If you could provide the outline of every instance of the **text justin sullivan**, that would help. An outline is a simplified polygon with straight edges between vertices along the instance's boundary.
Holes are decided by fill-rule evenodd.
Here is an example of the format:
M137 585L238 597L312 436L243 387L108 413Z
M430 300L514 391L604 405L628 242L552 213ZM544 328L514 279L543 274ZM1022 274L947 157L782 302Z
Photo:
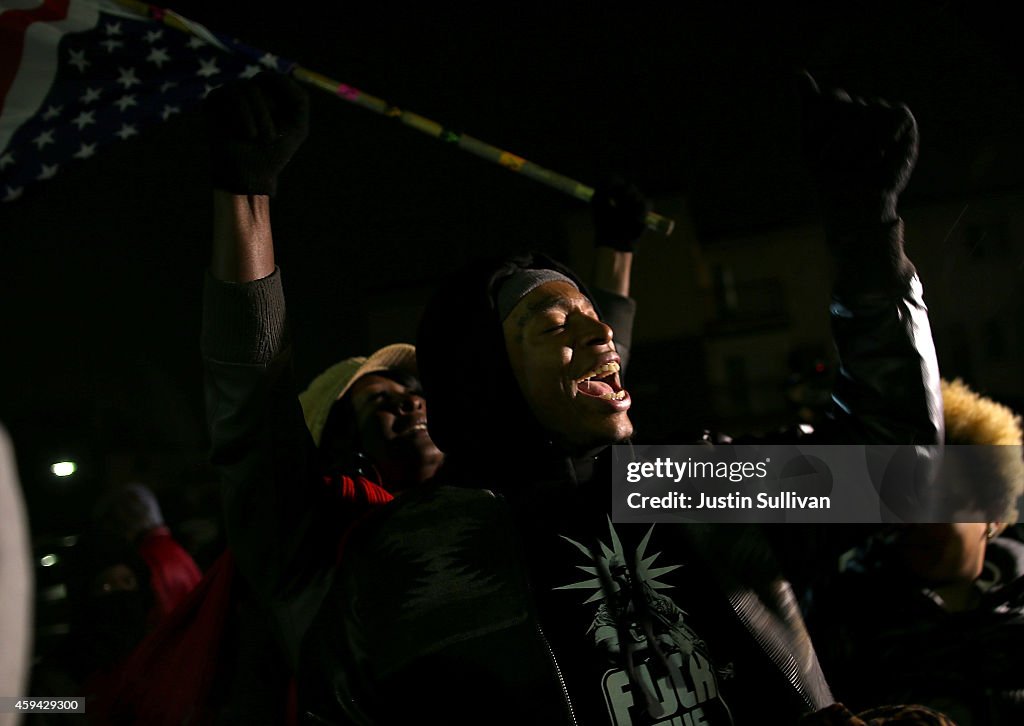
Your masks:
M753 497L736 492L725 495L709 496L700 491L694 496L675 492L655 497L642 495L636 491L627 496L627 506L634 509L831 509L831 502L829 496L801 496L794 492L788 491L772 495L762 492Z

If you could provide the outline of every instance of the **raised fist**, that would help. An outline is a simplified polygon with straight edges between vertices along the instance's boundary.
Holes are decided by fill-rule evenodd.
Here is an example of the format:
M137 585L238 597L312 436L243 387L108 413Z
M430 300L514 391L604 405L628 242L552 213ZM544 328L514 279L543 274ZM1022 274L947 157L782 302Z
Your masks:
M834 221L860 223L895 221L897 197L906 186L917 158L918 146L918 129L914 117L905 105L892 105L880 99L852 98L842 90L821 91L812 77L804 71L798 80L801 90L804 152L818 183L827 216Z
M610 177L596 186L591 205L595 231L595 246L604 246L625 252L633 252L636 245L646 228L646 218L652 207L651 202L634 185L616 177Z
M265 72L252 79L235 81L218 88L210 94L204 105L211 147L211 174L214 187L236 194L272 195L276 192L277 178L308 134L309 106L307 93L294 81L279 73Z

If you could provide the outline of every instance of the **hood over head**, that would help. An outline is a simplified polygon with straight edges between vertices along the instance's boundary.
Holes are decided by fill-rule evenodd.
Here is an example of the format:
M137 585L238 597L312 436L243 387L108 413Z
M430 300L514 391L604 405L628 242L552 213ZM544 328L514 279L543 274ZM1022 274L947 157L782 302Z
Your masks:
M417 341L418 360L421 381L430 404L430 433L437 446L452 460L510 463L509 467L494 467L508 473L519 468L515 463L534 460L553 449L550 439L530 411L511 368L502 327L502 317L508 313L508 293L498 296L503 283L524 270L551 270L565 277L593 302L593 298L577 275L567 267L541 253L527 253L511 257L478 260L461 269L447 280L428 303L420 322ZM530 274L522 277L546 278Z

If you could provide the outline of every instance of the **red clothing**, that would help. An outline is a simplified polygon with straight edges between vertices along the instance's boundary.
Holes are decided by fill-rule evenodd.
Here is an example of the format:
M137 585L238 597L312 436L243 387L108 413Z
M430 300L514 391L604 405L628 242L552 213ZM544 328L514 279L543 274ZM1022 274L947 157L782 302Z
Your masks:
M192 558L174 539L166 526L159 526L148 531L143 537L138 546L138 552L148 567L150 574L150 584L154 599L154 605L158 619L163 619L189 594L202 578L202 573Z
M90 724L162 724L166 726L193 722L193 711L207 693L215 671L215 658L220 642L217 635L223 632L224 621L230 609L230 596L235 567L229 552L225 552L175 610L132 652L107 690L102 691L95 704L89 704Z
M185 723L201 726L215 722L217 706L211 687L228 658L222 658L226 622L238 596L238 588L234 584L237 569L231 551L225 551L192 591L180 596L181 602L133 652L122 669L115 685L95 702L88 705L92 724L146 724L150 726L178 726ZM325 482L347 506L345 521L339 522L338 557L353 522L370 509L390 501L392 497L386 490L363 478L327 477ZM157 561L166 564L164 559L173 548L166 548L166 540L187 557L163 530L165 535L146 539L143 549L156 554ZM293 684L282 681L267 686L280 689L291 713L282 715L282 722L295 723ZM174 593L175 580L152 586L156 594L161 586Z

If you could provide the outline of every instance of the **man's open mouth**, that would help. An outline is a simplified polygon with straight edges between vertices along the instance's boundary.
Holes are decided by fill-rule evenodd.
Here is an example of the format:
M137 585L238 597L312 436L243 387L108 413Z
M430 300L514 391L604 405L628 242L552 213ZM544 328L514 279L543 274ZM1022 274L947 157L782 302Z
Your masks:
M575 381L576 389L580 394L590 397L608 400L622 400L627 394L620 384L619 377L620 365L616 360L600 365Z
M427 424L425 419L417 419L409 424L400 428L396 433L399 436L410 435L420 431L427 431Z

